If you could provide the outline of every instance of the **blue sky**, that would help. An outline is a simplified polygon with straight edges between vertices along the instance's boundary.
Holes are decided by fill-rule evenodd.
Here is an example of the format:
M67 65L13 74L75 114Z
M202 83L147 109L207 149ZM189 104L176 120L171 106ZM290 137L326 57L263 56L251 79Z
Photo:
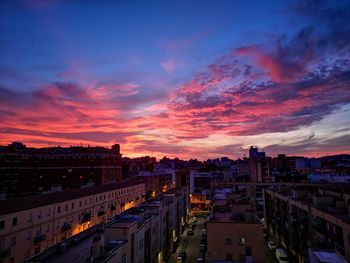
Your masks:
M321 155L327 152L349 152L349 122L339 122L339 116L347 115L349 107L349 82L348 78L349 46L346 34L350 28L343 23L348 19L349 4L345 1L96 1L62 1L25 0L21 1L1 1L0 6L0 109L4 122L0 126L1 144L19 140L34 146L85 144L105 145L121 141L127 155L143 155L191 157L207 158L219 155L240 156L251 144L263 147L275 154L282 150L291 154ZM342 132L334 133L326 124L335 122ZM327 149L336 142L341 141L336 149ZM327 99L319 97L329 92Z

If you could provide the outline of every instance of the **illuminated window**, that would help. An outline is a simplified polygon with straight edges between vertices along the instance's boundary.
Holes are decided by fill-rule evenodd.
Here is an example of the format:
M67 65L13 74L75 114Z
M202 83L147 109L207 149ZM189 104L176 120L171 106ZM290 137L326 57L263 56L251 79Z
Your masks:
M240 245L245 245L246 243L245 237L240 237L239 242Z

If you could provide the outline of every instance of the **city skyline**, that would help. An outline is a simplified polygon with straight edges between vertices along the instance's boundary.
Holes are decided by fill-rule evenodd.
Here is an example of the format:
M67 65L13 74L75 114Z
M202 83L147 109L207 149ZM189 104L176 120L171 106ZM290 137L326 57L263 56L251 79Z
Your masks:
M177 157L184 159L197 158L201 160L223 156L238 158L247 153L252 144L275 156L279 153L316 157L349 152L350 130L350 57L349 25L350 5L345 1L303 1L297 2L221 1L219 5L213 1L197 2L121 2L107 1L103 3L92 1L84 5L79 1L41 1L29 0L1 2L0 7L1 56L0 67L0 146L19 140L30 147L65 146L74 145L109 146L115 143L121 143L123 156L134 157L143 155Z

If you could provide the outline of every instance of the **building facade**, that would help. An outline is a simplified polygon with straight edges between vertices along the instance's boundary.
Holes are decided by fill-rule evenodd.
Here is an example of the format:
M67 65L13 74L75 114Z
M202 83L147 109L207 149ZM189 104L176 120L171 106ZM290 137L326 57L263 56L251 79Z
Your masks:
M263 226L255 215L251 205L242 198L240 193L226 193L225 196L217 195L215 200L213 200L214 205L213 212L210 219L207 223L208 252L207 253L209 262L265 262L265 258L263 234Z
M168 173L159 172L151 171L153 172L145 171L144 172L140 172L138 176L137 177L140 181L145 183L145 190L148 195L155 195L161 193L159 192L165 191L171 187L172 185L172 174Z
M13 143L7 146L0 146L0 193L4 199L10 199L16 197L27 195L38 194L58 189L63 190L78 188L88 185L101 185L109 183L118 182L122 180L122 172L120 148L119 144L115 144L110 149L102 147L71 147L29 148L21 143Z
M350 262L350 199L349 188L345 185L338 189L325 186L320 186L312 189L305 187L295 190L285 187L273 190L267 190L264 192L265 214L265 224L271 235L277 239L298 262L308 262L309 257L308 252L308 248L319 249L324 249L336 251Z
M182 231L183 224L187 221L188 206L185 198L189 194L186 188L177 189L172 189L166 193L160 195L155 199L147 201L137 207L129 210L118 217L113 221L106 225L104 234L106 248L112 242L119 240L127 240L127 251L125 254L125 263L161 263L165 261L177 247L179 236Z
M101 223L105 223L114 216L144 201L145 187L143 183L125 182L121 182L113 184L50 194L25 197L0 202L0 262L4 263L23 262L23 260L41 252L81 232Z

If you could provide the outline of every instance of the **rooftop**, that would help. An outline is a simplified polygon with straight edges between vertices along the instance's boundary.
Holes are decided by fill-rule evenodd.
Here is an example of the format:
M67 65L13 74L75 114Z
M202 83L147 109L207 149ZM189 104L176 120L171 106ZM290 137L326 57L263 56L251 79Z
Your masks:
M0 215L3 215L13 213L44 206L80 198L101 193L115 190L135 185L144 184L142 183L137 183L133 181L125 181L116 183L80 189L75 189L62 192L53 193L21 197L15 199L0 201Z
M319 262L326 263L346 263L346 262L343 257L342 257L337 253L335 251L323 250L312 250L312 252Z
M316 188L316 189L304 187L304 191L286 188L274 188L270 191L278 194L282 196L282 198L294 200L296 202L300 204L313 207L318 210L330 215L345 222L350 222L348 211L346 206L345 197L350 191L350 185L343 185L345 186L341 189L337 187L330 187Z

